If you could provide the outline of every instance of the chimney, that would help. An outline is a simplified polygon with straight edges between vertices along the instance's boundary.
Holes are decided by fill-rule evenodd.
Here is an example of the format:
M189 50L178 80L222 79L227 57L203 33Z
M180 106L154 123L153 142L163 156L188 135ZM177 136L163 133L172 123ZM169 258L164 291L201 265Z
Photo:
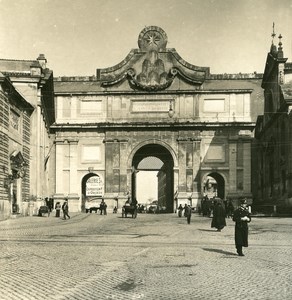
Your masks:
M46 67L47 59L46 59L44 54L39 54L38 58L36 59L38 60L40 65L43 70L47 68Z

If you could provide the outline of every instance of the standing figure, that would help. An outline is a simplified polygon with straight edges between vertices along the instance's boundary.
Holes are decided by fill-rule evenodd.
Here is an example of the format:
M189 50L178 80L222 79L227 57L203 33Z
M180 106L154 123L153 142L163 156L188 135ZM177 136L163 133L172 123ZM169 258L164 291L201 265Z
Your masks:
M190 224L192 212L191 206L186 204L185 207L185 215L187 219L187 223Z
M103 208L104 214L105 215L107 215L107 204L104 202Z
M102 215L104 210L105 203L103 197L102 200L100 204L100 215Z
M243 252L242 251L242 247L248 247L248 224L251 220L251 216L247 206L247 199L243 199L239 202L241 203L239 208L235 210L233 216L233 220L235 223L235 245L239 256L244 256Z
M65 221L67 216L70 220L70 217L68 213L69 211L68 203L68 199L66 198L62 206L63 216L63 218Z
M217 228L217 231L220 232L226 225L225 214L226 216L225 210L221 202L221 200L214 199L213 213L211 225L211 228Z
M55 217L60 217L60 214L61 206L60 202L57 202L55 206L56 213Z
M181 217L182 217L182 213L183 209L182 205L180 204L178 208L178 216Z

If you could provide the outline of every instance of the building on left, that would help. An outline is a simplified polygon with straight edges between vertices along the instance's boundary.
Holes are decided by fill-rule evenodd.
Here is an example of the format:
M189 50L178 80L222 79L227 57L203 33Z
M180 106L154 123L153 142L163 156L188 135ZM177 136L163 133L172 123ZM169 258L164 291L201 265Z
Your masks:
M0 173L0 219L5 219L15 214L26 215L32 215L36 213L39 207L44 204L45 198L51 198L54 188L55 182L51 180L52 164L50 159L53 148L53 140L50 135L49 130L50 125L54 122L54 103L53 72L46 67L47 60L42 53L36 60L22 60L0 59L0 82L1 86L0 93Z

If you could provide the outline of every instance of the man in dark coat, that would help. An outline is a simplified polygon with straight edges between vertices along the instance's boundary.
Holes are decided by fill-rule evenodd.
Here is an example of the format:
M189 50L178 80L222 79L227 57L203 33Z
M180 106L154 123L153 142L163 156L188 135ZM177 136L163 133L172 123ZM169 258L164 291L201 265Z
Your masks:
M247 200L242 198L241 202L240 207L234 211L233 218L234 223L235 221L235 245L239 256L244 256L243 252L242 251L242 247L248 247L248 224L251 220L251 216L247 206Z
M211 224L211 228L216 228L219 233L226 225L225 215L226 216L225 210L221 202L221 199L217 200L216 198L214 201L213 215Z
M62 206L63 216L63 218L65 221L67 216L70 220L70 217L68 213L69 213L68 200L66 197Z
M186 204L185 205L185 213L184 213L187 219L187 223L190 224L192 212L191 206Z

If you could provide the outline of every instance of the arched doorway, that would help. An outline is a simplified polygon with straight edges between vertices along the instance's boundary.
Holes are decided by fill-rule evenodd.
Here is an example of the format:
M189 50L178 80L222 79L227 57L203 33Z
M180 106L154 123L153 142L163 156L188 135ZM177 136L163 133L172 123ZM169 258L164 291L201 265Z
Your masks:
M102 198L104 194L104 186L102 178L98 175L94 173L89 173L83 177L81 185L82 194L81 207L81 211L85 212L85 201L88 200L92 202L97 200L101 201Z
M209 199L214 197L218 197L222 199L226 198L225 197L225 181L222 175L216 172L211 172L205 176L203 184L203 196L208 196Z
M131 195L132 199L135 198L140 202L138 193L141 193L141 185L138 190L137 181L138 176L140 176L142 172L152 172L156 173L156 177L157 191L156 199L153 201L157 201L157 205L165 212L173 212L173 208L174 190L173 186L174 184L174 176L173 172L174 162L171 154L168 149L163 146L159 144L147 144L138 149L134 155L132 161ZM146 192L152 187L148 184L153 184L153 180L150 181L146 178L143 183L142 192Z

